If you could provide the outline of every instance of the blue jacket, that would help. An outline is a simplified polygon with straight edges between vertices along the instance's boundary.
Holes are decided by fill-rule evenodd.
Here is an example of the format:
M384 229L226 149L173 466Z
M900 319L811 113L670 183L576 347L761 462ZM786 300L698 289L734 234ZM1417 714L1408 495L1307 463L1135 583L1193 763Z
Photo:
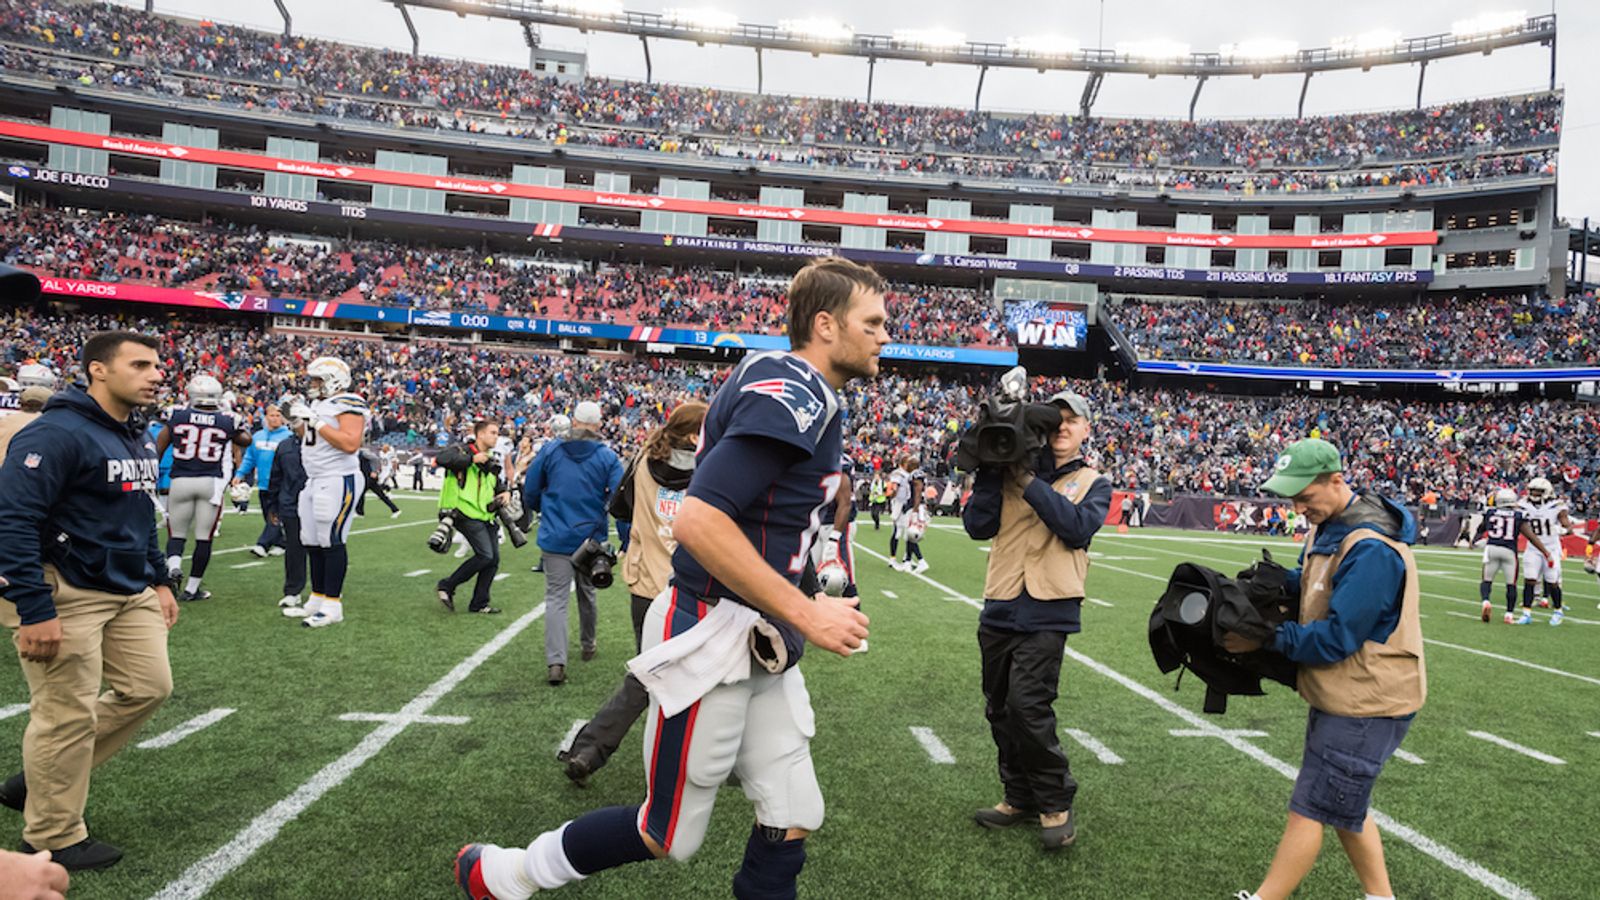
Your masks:
M293 438L292 433L290 438L280 442L272 456L270 478L262 478L261 501L263 511L283 519L298 519L298 499L308 479L302 463L300 441Z
M164 578L165 562L157 531L153 495L158 479L159 461L142 422L136 417L125 424L110 417L82 387L75 385L55 394L45 405L42 415L13 437L0 476L0 594L15 605L22 624L34 624L56 618L54 598L43 576L43 563L54 564L64 580L79 588L128 595L137 594Z
M623 468L618 454L596 439L580 437L546 443L530 464L523 485L523 505L541 513L537 538L538 547L547 552L565 555L573 553L589 537L604 542L608 536L609 523L606 510L609 497L621 481Z
M1320 665L1335 663L1356 653L1366 641L1385 642L1398 624L1406 569L1401 556L1382 542L1368 540L1354 545L1333 575L1333 590L1328 617L1305 625L1290 621L1279 625L1272 648L1298 663ZM1418 531L1414 517L1403 506L1376 495L1358 494L1344 511L1317 528L1314 544L1301 550L1302 567L1306 554L1334 556L1343 540L1355 529L1369 528L1393 540L1409 545L1416 543ZM1290 572L1287 588L1294 594L1299 594L1301 567Z
M280 443L292 436L292 431L286 425L275 429L260 429L254 433L250 446L245 449L235 477L245 480L250 473L255 472L257 476L257 487L264 493L270 486L273 457Z
M174 455L173 445L169 444L162 456L160 462L157 490L163 492L169 491L171 486L171 471ZM153 446L156 439L164 429L164 423L157 421L153 421L148 424L147 435Z

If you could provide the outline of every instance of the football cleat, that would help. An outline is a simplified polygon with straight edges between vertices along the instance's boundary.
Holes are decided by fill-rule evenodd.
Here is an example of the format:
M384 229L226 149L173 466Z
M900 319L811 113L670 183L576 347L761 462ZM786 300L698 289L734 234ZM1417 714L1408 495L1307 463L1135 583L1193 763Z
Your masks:
M1564 610L1558 609L1552 614L1549 624L1552 626L1559 626L1562 622L1564 618Z
M1532 622L1531 612L1525 611L1522 614L1513 624L1520 625L1526 625Z
M316 612L304 618L301 624L308 628L319 628L341 623L344 619L341 609L338 613L330 613L324 609Z
M282 614L287 617L298 618L306 618L319 612L323 601L317 597L312 597L302 605L289 607L282 609Z
M278 607L286 609L300 606L300 599L298 595L285 595L278 603Z
M920 574L926 572L930 566L926 559L919 559L912 570L916 574Z
M453 869L456 882L470 900L496 900L488 888L483 878L481 855L485 845L474 843L462 847L455 860Z
M1503 618L1504 624L1510 625L1516 623L1515 616L1511 613L1506 613Z
M1486 600L1482 602L1481 617L1482 621L1486 623L1490 623L1493 605L1491 602Z
M194 591L189 591L185 590L177 599L181 602L193 602L211 599L212 593L206 590Z
M267 548L259 544L253 546L248 550L252 555L258 558L266 558L269 552Z

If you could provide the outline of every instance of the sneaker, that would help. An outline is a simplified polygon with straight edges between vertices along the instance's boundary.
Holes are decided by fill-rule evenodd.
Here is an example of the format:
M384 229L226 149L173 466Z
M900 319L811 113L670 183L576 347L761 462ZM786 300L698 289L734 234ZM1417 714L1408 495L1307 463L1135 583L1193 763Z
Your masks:
M51 851L51 860L59 864L69 871L81 871L103 869L112 866L122 858L124 852L112 845L89 837L75 844ZM24 854L36 853L35 848L23 841L19 848Z
M1552 626L1559 626L1562 622L1564 618L1564 610L1558 608L1552 615L1549 624Z
M1059 825L1049 826L1041 826L1040 838L1043 848L1047 850L1056 850L1071 845L1076 839L1076 816L1074 810L1068 809L1065 822Z
M918 574L926 572L931 567L926 559L919 559L912 570L913 573Z
M1025 810L1020 810L1014 813L1007 813L995 807L988 807L977 810L972 817L979 826L990 829L1001 829L1037 820L1037 813Z
M436 584L436 594L439 601L444 608L451 612L455 612L453 593L443 581Z
M390 519L398 518L402 515L402 511L397 509L391 513Z
M321 599L313 598L307 600L303 605L285 608L282 610L282 614L287 617L298 618L306 618L314 614L320 610L321 604Z
M597 648L592 646L587 647L583 647L581 651L581 659L584 661L591 661L597 656Z
M269 553L268 549L262 545L258 544L251 547L249 551L252 555L258 558L266 558Z
M1519 625L1529 625L1532 621L1531 612L1524 610L1521 616L1512 624Z
M586 788L595 768L587 758L580 754L565 753L562 760L565 764L563 774L577 787Z
M1504 624L1511 625L1516 623L1515 616L1511 613L1505 613L1503 619Z
M1481 615L1482 621L1486 623L1490 622L1493 606L1491 602L1486 600L1482 602Z
M487 887L482 873L481 862L481 855L485 845L473 843L462 847L455 860L453 870L456 883L470 900L496 900Z
M278 601L278 606L283 609L300 606L301 602L298 595L286 595Z
M563 685L566 679L565 668L564 664L553 664L548 667L547 676L548 683L552 686L558 686Z
M477 608L469 608L468 612L473 614L492 615L501 614L502 610L500 608L488 606Z
M211 599L212 593L206 590L194 591L189 591L185 590L177 599L181 602L190 602L201 601Z
M24 772L18 772L0 783L0 804L11 809L21 812L24 808L27 794L27 787Z
M268 555L274 557L280 557L286 554L285 548L278 546L269 547Z
M338 612L331 613L324 609L318 611L306 617L301 623L304 627L313 628L320 628L343 622L344 618L341 607Z

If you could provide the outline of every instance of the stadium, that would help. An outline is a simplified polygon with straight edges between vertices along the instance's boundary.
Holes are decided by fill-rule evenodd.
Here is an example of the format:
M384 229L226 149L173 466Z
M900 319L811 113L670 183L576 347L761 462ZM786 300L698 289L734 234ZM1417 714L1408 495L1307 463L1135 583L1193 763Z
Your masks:
M247 4L283 26L237 25L131 3L0 0L0 263L36 275L41 292L0 303L1 414L17 410L25 369L47 368L63 390L87 377L80 353L93 333L126 329L154 337L165 373L153 420L193 405L197 375L220 382L220 406L250 433L308 393L313 360L341 359L368 418L361 443L394 514L370 499L350 529L345 621L310 633L280 615L281 556L258 543L265 497L243 491L219 519L203 595L193 580L169 639L173 692L126 749L94 771L86 820L128 855L112 869L73 873L70 897L461 897L450 863L468 840L517 846L591 809L639 802L653 761L633 730L606 771L578 788L555 758L612 692L633 655L624 584L599 591L598 645L551 687L537 645L547 626L539 548L503 546L492 617L452 615L429 588L457 562L423 551L448 477L437 456L493 421L508 475L582 405L599 405L598 439L631 460L686 401L710 401L745 361L791 348L790 283L814 260L841 256L884 277L888 335L878 373L837 391L855 520L853 585L870 620L872 653L805 655L826 823L808 841L799 892L815 897L1248 897L1272 858L1306 735L1306 704L1287 686L1204 713L1205 685L1154 666L1148 620L1176 565L1191 561L1231 574L1270 551L1287 565L1307 546L1287 500L1260 490L1302 438L1332 442L1351 484L1409 509L1430 693L1371 798L1396 897L1592 897L1596 880L1600 590L1591 561L1600 515L1600 312L1588 267L1600 244L1581 191L1596 160L1561 152L1571 98L1557 79L1557 44L1581 56L1588 36L1558 38L1556 14L1464 12L1415 36L1324 22L1325 44L1249 41L1201 51L1170 42L958 34L925 27L878 35L825 19L747 22L753 11L637 10L603 0L351 0L363 17L403 22L409 47L302 35L289 0ZM962 437L1018 364L1036 402L1068 390L1094 412L1082 455L1111 485L1110 511L1090 550L1082 622L1061 659L1058 736L1080 784L1077 842L1048 854L1028 832L978 829L970 810L995 802L996 763L974 645L994 542L963 527L979 473L961 461ZM1543 479L1571 513L1551 545L1570 576L1553 592L1530 578L1520 627L1485 585L1480 537L1500 494ZM581 897L723 896L750 829L745 786L722 784L703 845L691 859L626 867L563 889ZM915 469L931 514L918 566L902 565L868 483ZM8 654L0 666L0 777L21 769L32 677ZM523 66L429 54L430 43L467 20L524 41ZM1298 80L1295 110L1206 118L1201 102L1264 77ZM883 100L883 74L937 66L976 83L976 93L939 104ZM991 110L984 94L1009 77L1065 78L1082 78L1064 109ZM1396 70L1417 76L1415 96L1375 92L1326 115L1305 111L1322 82ZM1099 113L1102 86L1127 78L1188 96L1187 117ZM857 64L866 82L847 98L766 90L774 69ZM1361 896L1363 885L1331 840L1295 896ZM1533 87L1461 97L1441 76L1493 64ZM695 86L726 77L710 61L753 51L755 90ZM643 79L610 77L629 42L642 47ZM24 816L0 808L0 827L21 831Z

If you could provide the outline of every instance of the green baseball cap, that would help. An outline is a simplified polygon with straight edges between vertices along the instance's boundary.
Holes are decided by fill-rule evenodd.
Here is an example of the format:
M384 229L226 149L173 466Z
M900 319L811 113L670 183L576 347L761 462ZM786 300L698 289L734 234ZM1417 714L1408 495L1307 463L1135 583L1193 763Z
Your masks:
M1331 443L1313 438L1299 441L1288 446L1275 462L1275 474L1260 486L1263 491L1285 497L1292 497L1304 491L1319 475L1343 471L1343 466L1339 451Z

